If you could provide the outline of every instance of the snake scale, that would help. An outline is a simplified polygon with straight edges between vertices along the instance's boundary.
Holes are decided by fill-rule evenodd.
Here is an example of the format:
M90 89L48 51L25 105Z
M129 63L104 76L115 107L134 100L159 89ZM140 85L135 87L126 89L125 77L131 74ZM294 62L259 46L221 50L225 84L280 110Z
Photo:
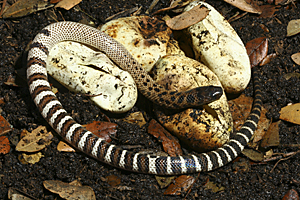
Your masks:
M148 154L136 153L125 150L115 145L111 144L96 136L76 122L67 113L52 91L47 77L46 62L49 51L56 43L63 41L76 41L93 46L102 51L111 59L123 69L129 72L135 80L140 92L152 101L157 104L176 109L195 106L208 103L217 99L222 95L222 88L211 86L195 88L186 92L167 91L153 81L149 75L142 69L140 65L122 45L107 35L94 28L75 22L59 22L50 25L41 30L32 43L28 53L27 76L30 92L35 103L45 120L51 125L54 130L73 146L77 148L100 161L122 169L143 173L163 175L183 174L204 171L209 171L223 166L237 157L247 144L255 131L260 115L262 103L259 79L255 70L253 72L255 98L251 112L241 129L226 144L214 151L197 155L189 155L173 157L169 156L155 156Z

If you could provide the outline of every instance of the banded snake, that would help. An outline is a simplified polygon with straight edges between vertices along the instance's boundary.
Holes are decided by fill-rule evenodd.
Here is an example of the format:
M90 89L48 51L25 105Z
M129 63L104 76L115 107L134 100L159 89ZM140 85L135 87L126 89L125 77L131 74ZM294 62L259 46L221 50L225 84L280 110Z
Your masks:
M44 118L60 136L62 136L68 143L100 161L122 169L143 173L163 175L183 174L204 171L209 171L223 166L237 157L247 144L255 131L259 119L262 104L260 86L256 71L254 70L253 74L255 98L251 112L241 129L224 145L216 150L198 155L189 155L173 157L169 156L156 156L128 151L107 142L88 131L75 121L66 112L51 89L47 76L46 63L47 57L50 50L56 43L63 41L75 41L92 46L106 53L108 57L133 76L140 92L152 101L157 104L176 109L197 106L211 102L219 98L222 94L222 89L219 87L209 86L196 88L185 92L168 91L154 82L150 76L142 69L140 65L122 45L107 35L94 28L75 22L59 22L50 25L41 30L32 43L28 53L27 76L29 86L29 90L36 105Z

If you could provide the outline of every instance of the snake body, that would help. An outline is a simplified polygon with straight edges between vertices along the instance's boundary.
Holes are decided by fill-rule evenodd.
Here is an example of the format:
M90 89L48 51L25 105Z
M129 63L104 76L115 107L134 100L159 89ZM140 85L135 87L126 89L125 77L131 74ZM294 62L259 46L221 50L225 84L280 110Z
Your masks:
M255 98L251 113L240 130L226 144L214 151L197 155L191 155L174 157L168 156L155 156L148 154L135 153L130 151L125 150L115 145L111 144L96 136L76 122L67 113L52 91L47 77L46 62L50 49L57 43L63 41L75 41L95 47L107 54L107 56L122 68L130 73L136 81L139 91L153 102L160 105L176 109L197 106L208 103L217 99L222 95L222 88L211 86L197 88L184 92L169 91L154 82L150 76L142 69L140 65L122 45L107 35L94 28L81 24L73 22L58 22L45 27L35 38L28 53L27 76L29 86L29 90L35 103L42 115L55 131L73 146L79 149L89 155L101 161L122 169L143 173L164 175L183 174L204 171L209 171L223 166L235 158L242 151L249 141L256 129L260 114L262 102L259 81L256 70L253 71Z

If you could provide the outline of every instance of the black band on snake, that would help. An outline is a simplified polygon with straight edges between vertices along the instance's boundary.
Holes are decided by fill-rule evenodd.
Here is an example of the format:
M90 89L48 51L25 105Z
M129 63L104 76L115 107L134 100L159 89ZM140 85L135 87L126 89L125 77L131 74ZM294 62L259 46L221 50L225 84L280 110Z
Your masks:
M255 131L259 119L262 104L260 87L257 72L253 71L255 98L251 113L239 132L222 147L210 152L200 154L199 156L193 155L173 157L167 156L154 156L147 154L136 153L122 149L99 138L74 121L66 112L51 89L48 81L46 67L46 62L49 51L56 43L63 41L75 41L93 46L102 51L112 60L122 68L130 73L133 77L137 85L140 92L156 104L176 109L197 106L209 103L219 98L222 94L222 88L211 86L197 88L184 92L169 91L154 82L150 76L144 71L140 65L122 45L107 35L94 28L81 24L73 22L58 22L45 27L34 39L28 54L28 61L27 76L30 92L34 101L42 115L58 134L73 146L77 148L96 159L122 169L143 173L165 175L193 173L203 171L209 171L223 166L237 157L247 144Z

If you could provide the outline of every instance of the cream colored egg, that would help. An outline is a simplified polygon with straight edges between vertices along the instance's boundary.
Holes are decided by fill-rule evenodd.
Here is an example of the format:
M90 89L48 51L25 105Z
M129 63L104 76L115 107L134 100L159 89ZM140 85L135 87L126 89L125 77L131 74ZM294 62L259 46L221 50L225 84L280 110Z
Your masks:
M134 81L129 73L116 66L106 55L96 50L76 42L62 42L55 45L50 51L47 62L47 70L49 74L62 84L72 91L92 95L91 100L105 110L117 113L125 112L129 110L135 105L137 98L137 88Z
M125 46L125 47L142 66L147 72L151 71L157 60L161 57L168 54L184 54L178 47L177 41L170 39L172 33L170 29L166 26L164 22L156 18L152 18L147 16L135 16L131 17L121 18L114 20L110 21L103 25L100 30L104 32Z
M225 94L223 94L220 99L209 104L196 108L192 108L181 111L182 112L167 111L163 108L159 109L156 112L159 120L167 129L178 137L182 141L195 150L200 151L208 151L219 147L229 140L233 125L232 118ZM217 76L208 68L204 65L193 59L178 55L174 56L171 56L165 56L158 61L154 69L154 79L168 89L182 91L189 90L196 87L213 85L216 86L222 86Z
M233 93L238 93L244 90L250 81L251 75L250 61L243 43L235 31L224 17L208 4L200 1L194 1L188 5L184 10L187 11L198 5L205 5L210 11L207 17L199 22L187 28L187 34L190 35L193 48L195 53L196 59L201 61L213 71L217 75L223 86L226 92Z

